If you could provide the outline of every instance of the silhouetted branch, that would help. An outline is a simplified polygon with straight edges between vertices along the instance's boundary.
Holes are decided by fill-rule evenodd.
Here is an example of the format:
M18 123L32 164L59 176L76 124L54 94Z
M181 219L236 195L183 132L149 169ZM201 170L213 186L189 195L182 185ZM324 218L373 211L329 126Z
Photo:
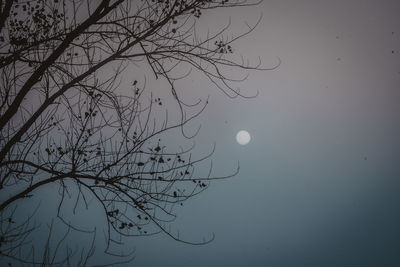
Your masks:
M29 1L0 1L0 180L1 256L28 264L67 265L76 264L84 267L95 253L96 230L85 230L73 221L79 210L90 210L100 207L103 213L106 244L105 253L121 257L121 263L132 259L132 254L114 253L114 244L122 245L121 237L142 236L163 233L175 240L190 244L206 244L213 240L214 235L200 242L186 240L171 232L167 225L176 218L173 207L204 191L212 180L225 179L234 176L240 168L228 175L217 177L212 175L212 162L207 176L196 171L196 166L210 159L214 149L208 154L198 157L193 156L194 146L180 151L162 140L164 134L178 129L188 139L195 137L200 127L191 134L185 133L185 126L198 117L208 104L208 99L185 103L179 93L178 81L198 72L229 97L247 97L234 84L247 79L247 72L241 77L230 75L228 69L235 68L244 72L263 69L260 64L249 65L234 49L235 41L250 34L261 21L261 17L244 32L226 37L231 22L213 33L201 34L196 29L196 23L201 19L202 13L210 10L255 5L259 2L224 0L147 0L135 1L113 0L90 1L78 0L33 0ZM42 197L43 188L58 188L57 204L55 221L62 223L66 230L57 243L52 242L53 220L47 230L49 234L43 250L37 249L28 238L38 230L33 215L24 216L13 213L29 199L36 201ZM162 81L177 105L166 108L163 99L153 96L154 90L132 72L132 66L146 67L153 73L147 76ZM94 235L88 249L70 249L67 237L74 232ZM178 118L169 118L168 108L178 108ZM72 256L79 257L79 261L71 261ZM165 108L165 113L160 115L159 108Z

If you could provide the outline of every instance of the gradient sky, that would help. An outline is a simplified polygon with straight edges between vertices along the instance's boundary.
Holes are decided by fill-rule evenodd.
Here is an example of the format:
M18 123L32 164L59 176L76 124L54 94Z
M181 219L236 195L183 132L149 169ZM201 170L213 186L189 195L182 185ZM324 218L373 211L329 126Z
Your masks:
M400 104L400 3L396 1L359 0L321 1L277 1L265 1L259 6L209 16L208 23L221 23L231 17L234 27L242 30L245 21L253 23L262 12L263 19L257 30L246 39L241 40L236 49L253 61L260 57L265 67L273 66L279 57L283 63L277 70L251 74L248 80L241 84L242 91L250 95L260 91L256 99L229 99L213 88L204 88L204 83L194 80L190 90L210 95L210 104L198 121L202 128L195 141L198 148L208 150L215 141L217 145L213 160L216 173L221 174L233 171L238 160L241 168L239 175L229 180L213 182L208 190L180 207L174 227L180 230L181 236L200 240L214 232L217 238L207 246L191 246L178 243L163 236L146 237L132 241L136 248L135 266L400 266ZM239 146L234 139L240 129L249 130L253 140L246 146Z
M239 161L240 173L231 179L213 182L205 192L187 201L176 209L178 217L171 227L174 231L178 230L182 239L200 241L215 233L215 240L206 246L193 246L177 242L164 235L133 238L126 245L136 249L136 259L129 266L149 267L154 266L174 267L265 266L400 266L400 20L400 2L396 0L266 0L258 6L218 11L202 16L199 22L201 28L214 30L232 20L232 32L242 32L246 27L245 23L254 24L262 13L263 18L256 30L234 46L235 52L242 54L255 63L260 56L264 67L273 67L281 59L281 65L274 71L252 72L247 80L239 85L244 95L260 94L254 99L230 99L201 77L194 75L181 82L183 100L191 102L210 95L208 107L195 122L191 123L187 130L201 125L201 130L195 140L195 155L205 155L216 142L216 150L212 158L215 176L234 172ZM247 130L251 135L251 143L242 147L234 139L239 130ZM102 221L95 211L83 218L89 222ZM164 140L180 144L175 133L171 132ZM169 94L160 83L159 94L163 96ZM51 190L41 196L52 199ZM202 166L206 175L209 168ZM132 76L125 81L130 85Z

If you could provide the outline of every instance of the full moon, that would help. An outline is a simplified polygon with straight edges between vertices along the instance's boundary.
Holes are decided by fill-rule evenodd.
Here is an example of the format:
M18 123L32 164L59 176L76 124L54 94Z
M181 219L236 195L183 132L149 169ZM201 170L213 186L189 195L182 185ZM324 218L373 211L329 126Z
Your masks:
M249 133L247 131L243 130L242 130L237 133L236 138L237 142L241 145L245 145L249 143L251 138Z

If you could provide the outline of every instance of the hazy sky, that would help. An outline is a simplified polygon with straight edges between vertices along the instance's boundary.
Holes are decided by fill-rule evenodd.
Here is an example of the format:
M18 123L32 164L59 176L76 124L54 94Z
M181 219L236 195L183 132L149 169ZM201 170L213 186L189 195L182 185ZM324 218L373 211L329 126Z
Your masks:
M206 150L216 141L217 147L213 158L216 173L228 173L239 160L241 168L240 174L230 180L214 182L206 192L185 203L178 213L179 217L174 225L180 232L181 236L200 240L214 232L217 236L211 244L204 246L191 246L178 243L163 236L137 239L132 241L136 247L135 266L400 266L400 137L400 6L399 1L353 1L279 1L263 1L260 7L247 8L230 14L234 27L243 27L245 21L252 23L262 13L263 19L257 30L248 38L241 40L237 50L255 61L259 55L265 66L273 66L279 57L283 62L276 71L254 73L241 85L243 91L252 94L259 90L259 96L254 99L228 99L213 88L204 88L204 83L191 83L193 91L211 94L210 105L198 121L203 126L196 140L196 146ZM249 130L253 140L246 146L239 146L234 139L240 129ZM222 22L230 16L227 12L216 17L210 16L209 23Z
M248 80L238 85L245 95L260 94L254 99L230 99L200 77L192 76L182 83L184 90L183 99L189 101L210 96L208 107L188 129L201 125L201 130L195 140L197 155L208 152L216 142L216 150L212 158L215 176L235 172L238 161L240 165L240 173L231 179L212 182L209 189L177 207L178 218L171 226L174 231L178 230L182 239L199 241L215 233L215 240L206 246L193 246L177 242L164 235L132 238L127 245L136 249L136 259L126 266L148 267L153 266L175 267L266 266L400 266L400 21L400 2L396 0L266 0L258 6L218 11L202 16L199 22L203 28L213 30L232 19L232 32L240 32L263 15L260 25L249 37L239 40L234 49L255 63L260 57L265 67L275 66L280 58L282 64L274 71L251 72ZM251 135L251 142L244 146L238 144L234 138L239 130L247 130ZM101 221L95 212L86 215L93 220ZM164 138L178 142L174 132ZM51 190L42 196L52 199ZM169 93L160 86L160 95ZM131 83L132 77L128 77L126 82ZM208 166L203 166L206 175Z

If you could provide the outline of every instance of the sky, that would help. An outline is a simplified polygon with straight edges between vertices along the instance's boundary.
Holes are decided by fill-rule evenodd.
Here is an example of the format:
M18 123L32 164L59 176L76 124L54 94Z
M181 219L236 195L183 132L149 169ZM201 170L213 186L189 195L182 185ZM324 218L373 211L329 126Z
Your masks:
M199 241L215 234L215 239L207 245L195 246L177 242L165 235L131 238L126 246L135 248L134 262L122 266L208 267L219 266L277 266L400 266L400 116L400 3L396 0L266 0L257 6L204 13L199 22L199 27L214 30L231 20L231 32L241 32L247 28L246 23L254 24L262 14L262 21L252 33L234 44L234 51L255 63L260 58L264 67L274 67L280 61L279 67L272 71L251 72L247 80L239 84L242 94L258 97L230 99L200 76L192 75L180 83L185 101L209 98L209 104L202 114L187 127L188 131L201 125L201 130L194 139L196 155L200 156L211 151L214 143L217 147L212 157L214 174L218 176L233 173L239 163L240 173L230 179L212 182L208 189L177 207L177 220L170 225L184 239ZM237 143L235 137L239 130L247 130L251 136L251 142L244 146ZM180 142L175 131L162 138L173 143ZM95 211L82 220L101 220ZM159 95L166 96L161 83ZM207 175L208 165L201 167ZM51 200L52 194L46 193L47 200Z
M185 203L178 212L178 217L174 225L182 236L201 239L215 233L215 240L206 246L192 246L178 243L162 235L132 241L136 249L135 266L400 266L400 207L400 117L400 22L398 1L341 1L265 1L259 6L212 15L206 20L212 25L231 18L234 29L242 30L245 22L254 23L262 13L263 17L257 29L247 38L240 40L235 49L254 62L260 57L265 67L275 66L278 57L282 63L275 71L252 72L247 80L240 85L242 91L252 96L258 91L259 95L252 99L230 99L214 88L205 88L200 78L191 82L191 91L210 96L209 105L198 120L202 127L195 140L197 148L207 150L216 142L213 164L216 173L221 174L235 170L236 164L240 163L240 173L232 179L213 182L208 190ZM253 139L247 146L236 144L235 136L239 130L247 130Z

